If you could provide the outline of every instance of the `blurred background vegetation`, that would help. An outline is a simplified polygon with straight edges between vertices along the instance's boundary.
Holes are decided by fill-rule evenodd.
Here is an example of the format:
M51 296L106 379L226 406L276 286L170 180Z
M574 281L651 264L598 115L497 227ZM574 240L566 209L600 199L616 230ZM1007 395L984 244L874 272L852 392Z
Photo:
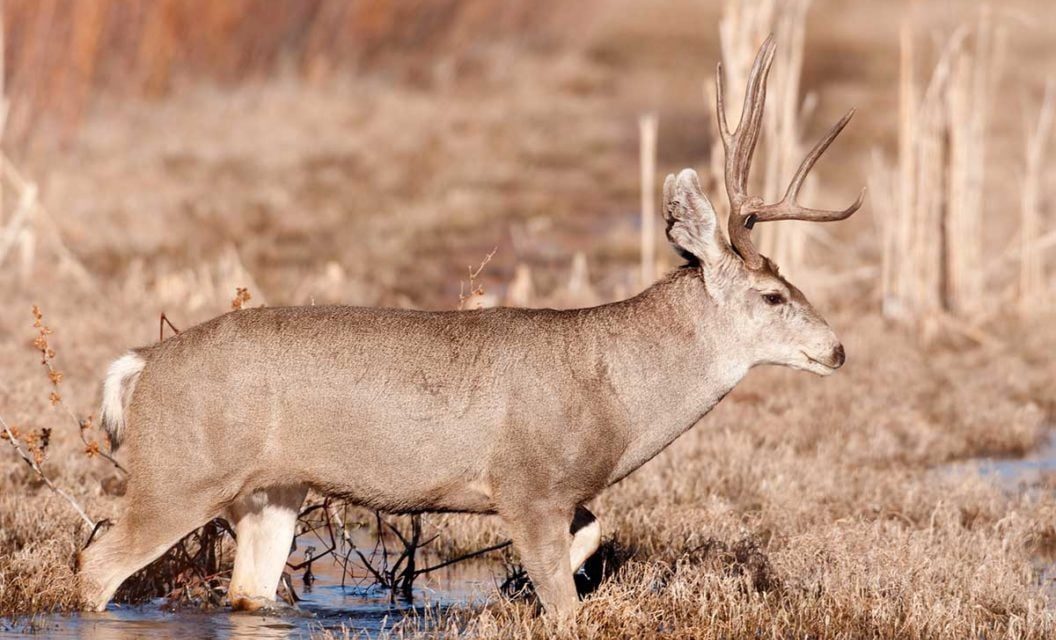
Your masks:
M658 124L655 177L688 166L700 169L715 202L725 199L714 173L713 65L721 56L736 74L769 30L782 42L772 86L765 161L754 172L764 194L788 179L791 161L848 106L860 113L819 169L813 199L823 206L845 201L866 182L875 186L862 213L846 224L814 230L791 222L758 231L764 248L812 294L946 330L1005 310L1025 296L1039 302L1051 284L1046 136L1030 150L1028 141L1046 126L1041 107L1053 52L1044 2L1019 0L992 7L965 0L874 4L797 0L743 2L592 0L580 2L261 0L4 0L5 171L3 264L31 276L55 253L80 287L117 283L151 290L159 301L195 307L238 285L218 272L249 278L269 304L320 301L448 307L468 266L499 247L484 276L495 303L511 297L522 303L572 303L560 290L589 284L588 300L625 296L643 285L636 273L642 246L639 116L655 113ZM47 215L17 215L26 184ZM669 252L659 249L652 272L674 264Z

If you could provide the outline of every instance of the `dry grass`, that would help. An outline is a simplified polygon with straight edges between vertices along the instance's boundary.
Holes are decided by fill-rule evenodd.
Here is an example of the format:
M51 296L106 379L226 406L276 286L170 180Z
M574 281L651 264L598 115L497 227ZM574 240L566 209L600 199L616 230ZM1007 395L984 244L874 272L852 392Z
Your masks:
M62 499L12 473L4 481L4 492L0 499L0 579L0 616L25 615L71 609L77 605L77 597L71 586L74 577L72 563L73 556L87 535L87 527Z
M203 60L175 57L163 70L173 94L148 104L105 93L76 108L81 124L64 146L9 147L24 175L36 181L43 209L31 231L39 246L23 277L6 261L0 270L0 411L9 423L54 430L44 469L97 519L119 514L119 474L101 459L86 459L77 429L47 401L50 387L33 349L32 303L46 309L64 378L64 401L79 415L90 413L105 363L129 346L156 340L160 310L182 328L227 310L235 287L250 287L253 304L331 302L448 308L456 302L466 267L500 245L483 276L488 295L528 302L567 305L632 293L640 278L638 115L658 113L657 173L707 165L715 128L700 87L711 80L719 8L680 0L646 3L612 1L588 24L574 21L575 46L533 47L503 40L448 57L442 46L426 83L410 74L397 81L366 63L358 74L279 73L263 62L236 89L191 82ZM833 275L805 288L846 342L849 364L826 381L788 371L758 370L691 433L593 504L607 534L631 556L586 602L574 629L555 631L525 603L496 600L483 610L454 609L403 622L396 636L436 630L488 638L558 635L648 637L664 630L673 637L1046 637L1056 632L1049 585L1041 583L1039 558L1056 544L1056 498L1050 486L1003 489L988 478L949 475L941 465L982 455L1022 455L1042 440L1056 410L1052 316L996 314L985 325L985 341L941 333L927 343L879 320L878 285L851 275L880 267L881 247L873 227L891 210L875 189L865 211L810 246L808 263ZM834 8L839 3L816 0L807 18L803 66L787 80L821 96L814 117L785 106L804 140L852 103L859 115L819 171L818 205L842 201L865 181L865 159L876 145L896 153L899 12ZM0 456L0 616L72 609L72 556L89 532L69 506L38 483L21 461ZM995 258L1018 232L1001 203L1021 203L1013 168L1023 165L1023 133L1015 106L999 101L992 115L986 202L980 218ZM1017 34L1005 78L1041 94L1036 72L1054 59L1045 24ZM428 517L443 532L438 551L449 556L499 541L504 535L488 518ZM1044 233L1053 180L1039 160L1024 215ZM959 19L928 3L914 15L921 28L953 29ZM1030 286L1045 288L1045 254L1040 248L1030 264ZM89 277L74 275L61 246L72 253ZM1016 5L1036 14L1044 5L1024 0ZM203 28L200 43L223 32Z

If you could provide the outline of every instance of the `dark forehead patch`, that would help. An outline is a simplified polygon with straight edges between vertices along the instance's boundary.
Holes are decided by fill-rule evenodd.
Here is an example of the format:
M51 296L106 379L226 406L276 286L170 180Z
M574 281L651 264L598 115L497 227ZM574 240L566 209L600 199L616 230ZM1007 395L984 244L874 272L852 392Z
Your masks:
M806 302L806 298L799 289L780 274L778 267L770 258L763 256L763 264L760 271L773 277L786 286L792 299L801 302Z
M778 266L770 259L768 257L762 256L763 260L763 264L759 271L761 271L784 281L784 280L780 275Z

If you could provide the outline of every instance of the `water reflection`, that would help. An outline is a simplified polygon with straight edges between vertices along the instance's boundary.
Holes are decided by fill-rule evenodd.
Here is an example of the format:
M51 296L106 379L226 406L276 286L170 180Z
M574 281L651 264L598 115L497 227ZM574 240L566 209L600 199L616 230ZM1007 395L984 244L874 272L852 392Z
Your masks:
M161 610L161 602L147 605L47 620L41 630L44 636L52 638L75 638L87 640L127 640L143 638L179 638L234 639L251 638L282 639L308 636L309 626L299 627L286 619L247 614L195 612L168 613Z
M303 587L298 576L294 583L302 590L299 610L270 615L232 612L224 609L213 611L186 610L166 611L161 600L138 606L110 606L106 612L66 616L54 615L19 621L0 621L0 639L23 638L29 632L48 638L88 640L127 640L143 638L200 638L208 640L281 639L305 638L323 629L339 630L344 626L373 635L425 607L445 607L454 604L481 603L495 593L497 582L503 574L501 564L484 559L466 561L421 577L416 584L414 602L390 603L388 591L364 585L341 584L342 573L340 565L327 559L318 561L314 568L315 582L310 589Z

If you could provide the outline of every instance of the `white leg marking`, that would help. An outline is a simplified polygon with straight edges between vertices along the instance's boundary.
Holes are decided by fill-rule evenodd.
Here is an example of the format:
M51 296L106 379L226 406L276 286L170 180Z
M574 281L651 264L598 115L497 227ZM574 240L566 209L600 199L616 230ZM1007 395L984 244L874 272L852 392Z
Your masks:
M306 488L296 487L259 492L247 498L233 510L237 520L235 526L237 537L235 564L229 590L229 599L233 607L253 610L275 600L277 588L294 538L297 515L306 493Z
M600 545L601 539L601 531L599 522L596 519L588 524L577 530L573 537L570 548L570 559L571 569L573 573L577 572L591 555L597 550Z

